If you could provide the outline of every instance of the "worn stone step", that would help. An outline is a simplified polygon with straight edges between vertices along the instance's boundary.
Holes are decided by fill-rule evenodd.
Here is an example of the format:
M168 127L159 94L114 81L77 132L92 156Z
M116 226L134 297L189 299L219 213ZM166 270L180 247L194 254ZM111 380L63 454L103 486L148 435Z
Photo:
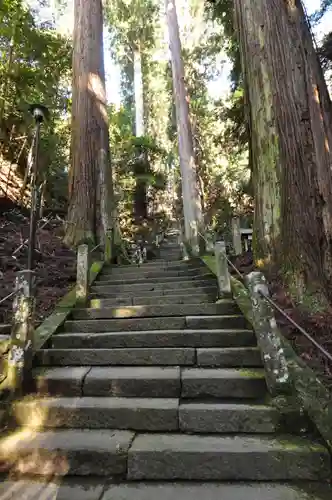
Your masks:
M177 398L180 394L180 371L179 367L102 367L95 368L83 367L78 368L68 367L36 369L33 372L37 393L51 395L76 396L102 396L150 398Z
M205 287L218 287L215 278L212 278L208 280L204 279L188 280L184 280L179 283L175 281L165 282L150 282L146 279L141 283L136 282L133 284L128 283L116 284L113 282L108 284L104 282L96 282L94 286L90 289L94 292L98 293L109 292L107 293L120 294L128 292L138 295L143 291L151 292L152 291L158 291L159 296L161 290L164 291L168 290L174 292L174 290L185 289L195 289Z
M130 318L142 318L184 316L193 315L191 316L210 315L228 315L239 314L240 311L235 301L226 299L215 304L183 304L161 305L155 305L121 306L113 308L101 308L75 309L72 312L71 317L75 319L107 319ZM99 304L93 303L97 306Z
M178 431L178 411L179 403L178 399L99 397L92 397L70 398L58 397L26 401L16 404L15 413L18 423L27 427L33 427L36 415L43 415L43 428L67 428L114 429L144 431Z
M250 433L254 434L273 433L277 431L280 421L280 415L276 408L266 405L253 403L225 402L206 403L196 402L192 403L181 403L179 410L179 423L181 431L191 433L229 433Z
M104 308L118 306L123 305L121 306L154 305L179 304L198 304L211 302L215 302L215 297L207 294L195 293L188 295L157 295L145 297L114 298L110 299L100 298L90 299L90 308Z
M320 444L309 439L296 437L287 435L276 438L268 436L215 436L164 434L143 434L136 436L129 451L128 464L128 479L133 480L232 480L258 480L262 481L283 480L321 480L330 478L330 458L326 449Z
M259 349L256 347L231 347L229 348L201 348L197 349L197 365L200 366L237 367L258 367L262 365L261 355Z
M223 316L217 315L212 316L206 315L205 316L201 315L202 316L186 316L186 328L198 329L200 328L204 329L208 329L221 328L223 327L231 329L236 328L248 328L248 323L244 317L235 315L230 316L222 315Z
M124 476L126 472L128 450L134 436L133 432L120 430L57 430L22 433L19 439L15 439L11 436L3 439L0 444L0 460L14 461L13 471L22 471L26 473L49 477L56 476L73 475L120 476Z
M47 395L78 396L79 397L83 395L83 386L85 378L91 369L88 365L87 367L43 367L34 369L32 373L35 387L34 388L38 394Z
M148 278L144 277L137 277L118 279L114 279L114 277L109 277L101 275L95 282L99 284L122 285L124 284L129 285L144 284L147 282L150 284L156 283L161 284L172 283L178 284L183 282L198 281L210 280L214 280L217 278L210 272L205 271L204 273L197 274L190 276L191 275L181 276L170 276L167 274L161 276Z
M104 297L109 299L114 298L118 299L127 298L133 298L134 301L139 299L159 297L165 296L166 297L172 297L179 292L179 287L177 290L169 289L165 290L153 287L153 290L137 290L114 293L114 290L107 287L99 287L93 286L91 289L90 297L100 299ZM212 297L216 300L218 292L217 285L215 284L211 286L211 284L208 286L185 288L181 288L181 295L188 296L194 296L202 294L208 295Z
M332 496L332 488L327 484L311 483L291 484L254 482L252 483L236 482L230 483L222 482L218 483L214 482L209 482L199 483L194 481L190 482L154 483L142 482L115 484L109 485L101 499L102 500L189 500L195 499L214 500L331 500ZM58 500L66 500L62 497ZM90 500L98 500L94 498Z
M95 333L122 331L136 331L161 330L169 329L174 330L189 328L190 329L220 329L224 328L229 329L237 329L246 328L247 323L243 316L237 315L223 315L221 316L201 316L193 317L184 316L178 317L156 317L146 318L118 319L104 319L74 320L67 320L62 328L66 332L76 332L80 333L87 332L97 332Z
M209 330L205 329L199 330L192 329L184 330L172 330L133 331L106 333L86 333L82 332L74 333L60 333L52 336L51 341L52 347L56 349L93 348L107 349L114 348L141 348L182 347L221 347L252 346L256 346L256 338L253 330L239 329L223 330L213 329Z
M137 269L130 271L124 272L115 268L111 271L103 272L100 276L100 280L119 280L124 281L137 278L142 279L149 279L158 278L162 280L166 277L167 278L178 277L188 277L195 276L203 274L209 274L208 269L203 266L199 268L190 268L179 270L166 269L154 270Z
M194 365L196 361L195 349L188 347L166 347L132 348L98 349L87 349L83 348L75 349L45 349L38 351L36 358L37 364L45 366L54 366L58 365L67 366L121 366L119 365L132 366L146 365L155 366L177 366Z
M101 368L92 368L84 380L83 391L83 396L108 396L148 398L176 398L180 396L180 371L179 367L166 368L158 367L103 367Z
M181 376L182 386L180 395L184 398L204 398L208 397L219 398L258 398L263 397L266 391L266 384L263 370L259 369L252 370L236 369L232 369L190 368L183 368Z
M49 477L43 478L27 478L22 479L6 478L0 485L0 500L92 500L100 500L105 486L104 481L100 478L85 478L81 477L67 478L62 477L49 479Z

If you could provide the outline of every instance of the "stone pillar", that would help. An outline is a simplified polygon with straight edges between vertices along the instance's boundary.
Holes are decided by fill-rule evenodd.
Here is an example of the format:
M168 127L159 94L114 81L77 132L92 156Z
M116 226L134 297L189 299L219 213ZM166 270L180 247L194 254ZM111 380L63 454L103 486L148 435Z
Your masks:
M250 293L252 305L252 313L253 323L265 370L266 381L269 391L272 395L289 392L290 388L290 378L286 360L276 322L273 308L261 293L270 297L266 279L261 272L252 272L246 276L245 281Z
M113 231L111 230L106 233L104 239L104 259L105 263L110 263L112 258L112 252L113 240L112 235L113 237Z
M231 293L230 276L228 268L228 264L226 256L226 245L224 241L217 241L215 244L215 254L217 275L218 281L219 295L221 298L226 295L230 295Z
M240 225L240 221L238 217L234 217L232 220L232 232L233 246L235 254L235 255L239 255L242 254L242 245L241 238Z
M213 253L214 249L214 240L213 233L209 232L207 232L206 235L206 246L205 248L207 253Z
M77 302L82 304L86 303L88 297L89 283L89 247L87 244L79 245L77 252L77 271L76 294Z
M25 270L17 273L15 285L16 294L13 303L13 313L10 348L8 358L8 385L10 392L16 395L22 391L24 382L31 371L32 365L32 356L34 341L34 324L35 302L35 272L30 270Z

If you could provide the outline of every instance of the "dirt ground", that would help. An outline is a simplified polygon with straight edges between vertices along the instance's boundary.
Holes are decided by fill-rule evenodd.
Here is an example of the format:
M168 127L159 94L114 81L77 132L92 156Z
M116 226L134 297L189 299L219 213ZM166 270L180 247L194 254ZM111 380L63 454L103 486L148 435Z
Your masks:
M63 222L61 218L49 215L39 222L39 228L37 232L35 257L36 263L37 297L36 307L37 311L37 323L41 322L50 312L58 300L74 285L76 278L76 257L74 252L69 249L62 243L63 227ZM27 245L20 246L28 238L29 230L29 217L15 208L0 214L0 300L12 292L17 271L25 269L27 264ZM12 314L12 299L0 304L0 324L9 322Z
M332 355L332 309L323 313L316 313L310 314L300 309L294 302L283 285L275 275L267 276L269 283L269 287L272 298L282 310L288 314L291 318L305 330L323 347ZM332 388L332 365L322 353L280 313L276 310L276 319L279 327L284 336L292 343L294 349L299 356L319 375L322 380ZM232 261L244 276L255 269L251 252L247 252Z

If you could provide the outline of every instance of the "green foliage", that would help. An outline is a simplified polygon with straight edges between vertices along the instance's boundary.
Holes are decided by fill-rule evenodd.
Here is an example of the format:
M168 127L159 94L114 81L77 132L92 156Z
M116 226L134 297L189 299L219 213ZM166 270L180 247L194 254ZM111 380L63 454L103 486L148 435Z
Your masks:
M39 102L47 106L51 113L51 119L43 130L40 160L40 168L55 176L52 180L65 177L64 167L68 160L68 150L69 128L63 126L62 118L69 105L69 82L71 62L71 46L69 41L58 34L50 22L46 23L38 22L33 11L25 6L24 0L3 0L0 6L0 63L1 79L0 108L1 162L19 163L18 175L23 178L27 165L27 159L31 144L32 119L28 111L29 104ZM48 194L49 202L52 198L51 189ZM1 178L2 187L5 179Z

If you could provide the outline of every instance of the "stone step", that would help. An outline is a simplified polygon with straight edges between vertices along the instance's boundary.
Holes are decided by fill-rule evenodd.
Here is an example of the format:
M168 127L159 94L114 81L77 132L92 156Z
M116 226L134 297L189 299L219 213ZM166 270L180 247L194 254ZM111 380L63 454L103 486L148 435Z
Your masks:
M214 276L213 279L206 280L206 279L187 280L163 282L158 282L152 283L146 280L141 283L136 281L134 284L126 283L119 284L103 282L96 282L91 288L92 291L98 293L105 293L105 292L119 295L128 292L137 296L143 291L149 292L154 291L158 291L158 295L161 295L160 291L164 291L168 290L174 292L174 290L185 289L200 289L206 287L212 288L213 287L217 288L217 284Z
M100 500L191 500L200 498L206 500L331 500L332 496L332 488L327 484L308 483L297 485L277 483L264 483L260 482L246 483L241 482L237 483L213 482L197 483L199 482L188 482L156 483L140 482L137 483L110 484ZM73 500L77 497L67 496ZM97 497L90 499L97 500ZM83 496L82 500L86 500Z
M74 319L105 319L142 318L184 316L215 315L228 315L239 314L240 311L235 301L226 299L214 304L186 304L156 305L120 306L113 308L99 308L73 309L71 316ZM97 302L93 302L95 306L98 306Z
M71 396L112 396L117 397L158 398L178 398L180 395L180 371L179 367L102 367L95 368L83 367L78 368L68 367L56 367L58 368L37 369L33 371L33 375L35 382L37 392L41 394Z
M194 348L186 347L167 347L145 348L132 348L108 349L87 349L83 348L75 349L45 349L37 352L36 360L38 365L47 366L140 366L179 366L194 365L196 361L196 353Z
M177 304L201 304L215 301L215 296L196 292L196 289L195 292L188 295L156 295L144 297L134 297L106 298L96 298L90 300L90 308L104 308L118 306L156 305Z
M126 473L128 450L134 436L134 432L119 430L75 430L56 430L22 433L19 439L13 439L11 435L0 442L0 461L9 462L14 461L12 472L24 472L33 475L53 477L51 476L79 475L83 476L92 475L101 476L124 477ZM18 497L23 499L24 495Z
M161 397L168 398L181 397L191 399L218 398L251 398L256 399L264 397L266 390L264 372L257 369L251 372L233 369L201 369L191 368L183 369L180 376L180 367L135 366L116 367L55 367L34 369L33 375L37 392L43 394L71 396L98 396L137 397L141 398L150 397Z
M256 346L256 338L253 331L244 329L224 330L203 330L190 329L186 330L171 330L134 331L106 333L86 333L82 332L74 333L60 333L52 336L51 341L52 347L56 349L76 349L88 348L92 349L135 348L189 347L229 347L252 346Z
M119 299L132 297L134 301L137 300L142 300L145 298L164 297L174 297L179 291L179 287L176 289L163 289L152 287L152 290L137 290L136 288L132 291L119 292L115 293L113 289L108 287L102 287L92 286L91 289L90 297L100 299L104 297L109 298L114 298ZM217 285L210 285L206 286L186 288L181 288L181 296L194 296L203 294L211 296L216 300L218 292Z
M247 370L241 369L230 369L194 368L184 368L181 373L181 396L184 398L254 398L263 398L266 391L266 384L264 374L264 370L258 369Z
M196 349L192 347L159 347L137 348L133 347L127 348L82 348L76 349L43 349L38 351L35 358L38 365L45 366L122 366L157 365L170 366L188 366L196 364L202 367L260 367L262 364L260 354L258 348L254 347L240 348L242 347L230 348L200 348Z
M244 317L239 315L224 315L220 316L201 316L161 317L123 319L104 319L74 320L67 320L62 328L66 332L75 332L79 333L88 332L94 332L98 333L107 332L132 331L164 330L167 329L171 330L186 329L212 329L216 328L220 329L224 328L229 329L241 329L247 327L247 323Z
M122 284L129 285L144 284L147 282L150 284L156 283L161 284L172 283L178 284L183 282L198 281L210 280L214 280L217 278L210 272L205 271L204 273L196 274L192 276L188 275L184 276L170 276L166 274L162 276L148 278L144 277L137 277L118 279L114 279L114 277L110 277L101 275L96 281L97 284L124 285Z
M43 415L43 428L67 428L114 429L142 431L177 431L179 427L178 411L179 405L179 399L99 397L87 397L75 398L57 397L26 401L16 404L15 411L17 422L25 427L33 425L35 415Z
M222 434L241 433L249 433L256 434L273 433L277 431L280 423L280 415L276 409L268 405L252 403L227 402L201 402L187 403L183 402L180 406L179 411L179 424L181 432L192 433L218 433Z
M198 483L194 482L150 483L146 482L132 483L121 482L120 484L116 483L105 482L100 478L91 478L76 477L66 478L44 482L38 479L6 480L0 485L0 500L56 500L114 500L169 500L191 500L196 497L207 500L332 500L332 488L327 484L308 483L294 484L273 483L215 482ZM50 497L44 497L47 493Z
M196 276L202 274L210 274L205 266L198 268L190 268L181 270L163 269L150 271L150 270L135 269L135 270L124 272L115 268L110 272L103 272L100 276L100 280L110 280L121 279L121 281L139 278L140 279L148 279L159 278L163 281L163 278L182 277L187 277Z
M208 366L231 367L258 367L262 365L261 355L259 349L256 347L231 347L227 348L198 348L196 354L198 366Z
M55 477L51 479L46 474L46 478L35 478L31 477L16 479L11 477L10 479L6 478L0 485L0 500L92 500L101 500L102 495L105 488L104 482L101 478L67 477Z
M330 478L330 458L326 449L320 444L309 439L290 436L280 436L276 438L264 435L230 436L216 436L165 434L143 434L136 436L129 451L128 464L128 479L133 480L218 480L258 480L262 481L283 480L309 480L318 481Z

